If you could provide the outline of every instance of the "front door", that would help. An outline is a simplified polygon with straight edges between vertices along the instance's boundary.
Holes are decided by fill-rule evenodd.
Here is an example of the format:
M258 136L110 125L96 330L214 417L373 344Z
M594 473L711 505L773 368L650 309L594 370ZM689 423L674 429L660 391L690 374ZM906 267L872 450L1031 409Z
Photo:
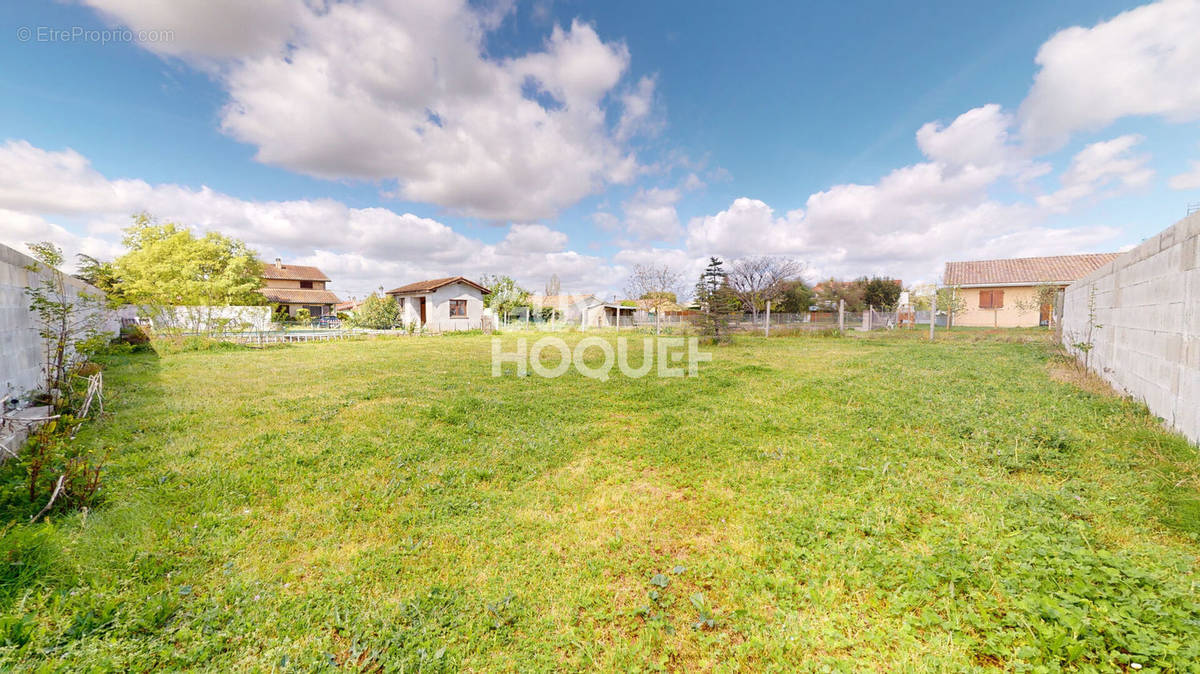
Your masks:
M1041 305L1040 312L1039 325L1044 327L1050 325L1052 308L1050 304L1046 303Z
M426 297L419 297L419 308L420 324L423 325L426 323Z

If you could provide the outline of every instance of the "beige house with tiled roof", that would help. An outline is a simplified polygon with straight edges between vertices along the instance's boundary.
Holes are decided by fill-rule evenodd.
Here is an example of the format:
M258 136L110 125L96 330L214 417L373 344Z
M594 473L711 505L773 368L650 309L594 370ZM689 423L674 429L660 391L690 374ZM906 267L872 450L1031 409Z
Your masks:
M444 332L477 329L482 329L484 312L483 295L491 293L489 289L462 276L455 276L416 282L387 291L386 294L396 298L400 306L401 323L406 326L418 325L435 332Z
M946 262L943 283L955 289L955 293L964 300L964 309L953 317L952 324L962 326L1013 327L1032 327L1049 325L1052 320L1052 306L1038 302L1039 288L1047 286L1061 289L1117 258L1118 253L1076 255L951 262Z
M264 264L262 275L264 286L259 290L270 302L286 307L289 313L294 316L302 308L307 309L313 318L333 313L333 306L341 301L333 292L326 289L326 284L331 280L317 267L290 264L286 265L277 257L274 264Z

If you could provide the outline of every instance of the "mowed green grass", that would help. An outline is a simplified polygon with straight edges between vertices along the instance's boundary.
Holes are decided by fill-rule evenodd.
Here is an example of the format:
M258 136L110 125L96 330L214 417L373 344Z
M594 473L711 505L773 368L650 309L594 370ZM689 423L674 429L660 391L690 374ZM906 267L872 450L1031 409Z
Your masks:
M1134 403L1061 381L1070 370L1036 336L974 332L927 343L914 334L857 338L746 338L717 349L696 378L592 380L573 372L557 379L491 375L489 337L381 339L271 349L119 358L107 370L109 419L82 432L77 442L112 451L102 506L29 531L7 561L37 573L9 571L3 589L0 657L7 668L424 671L676 670L755 671L955 671L1026 668L1196 670L1200 655L1200 574L1197 569L1196 452Z

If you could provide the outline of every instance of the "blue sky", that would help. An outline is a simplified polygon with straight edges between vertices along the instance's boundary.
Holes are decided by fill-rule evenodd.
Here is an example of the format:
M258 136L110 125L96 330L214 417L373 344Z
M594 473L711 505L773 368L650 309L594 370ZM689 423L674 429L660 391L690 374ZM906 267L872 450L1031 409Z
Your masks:
M1200 77L1200 2L1174 0L1143 6L1122 2L882 3L455 2L364 2L317 9L301 0L238 2L98 0L57 4L18 0L0 20L1 169L10 177L0 188L0 242L53 239L70 252L119 255L119 231L135 210L244 238L264 255L321 265L345 296L446 274L508 273L536 291L554 273L569 291L619 294L634 264L668 264L691 278L707 256L785 255L806 262L811 276L889 274L910 282L935 280L944 260L1118 250L1169 226L1200 198Z

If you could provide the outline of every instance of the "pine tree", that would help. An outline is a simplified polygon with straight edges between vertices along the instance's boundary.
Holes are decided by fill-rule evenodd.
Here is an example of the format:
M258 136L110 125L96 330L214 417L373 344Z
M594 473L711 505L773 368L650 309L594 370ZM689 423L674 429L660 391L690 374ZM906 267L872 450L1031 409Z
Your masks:
M702 312L698 317L697 322L703 333L712 337L714 344L729 341L729 324L732 316L739 306L739 301L735 292L729 287L728 280L723 261L717 257L711 257L708 265L701 274L696 286L695 299Z

